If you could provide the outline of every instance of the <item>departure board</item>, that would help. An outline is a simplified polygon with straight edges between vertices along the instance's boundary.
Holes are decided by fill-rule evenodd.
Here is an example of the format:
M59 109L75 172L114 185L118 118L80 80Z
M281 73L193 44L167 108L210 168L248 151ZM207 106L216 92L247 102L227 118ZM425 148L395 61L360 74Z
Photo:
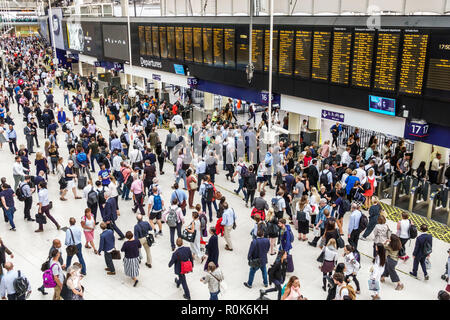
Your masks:
M224 63L226 67L235 68L236 65L235 60L235 30L231 28L225 28L224 31L224 48L225 58Z
M213 55L214 65L216 66L220 66L220 67L224 65L224 37L223 32L225 31L221 28L214 28L213 31Z
M193 28L191 27L184 27L184 57L186 61L188 61L192 62L193 60L193 51L192 38Z
M167 38L167 30L165 26L160 26L159 28L160 46L161 58L167 58L168 53Z
M152 46L152 38L151 27L149 26L145 26L145 36L146 50L146 54L147 56L151 56L153 55Z
M272 62L272 72L276 72L278 69L278 54L279 50L278 41L278 30L273 30L273 41ZM270 36L270 30L265 30L264 53L264 71L268 72L269 68L269 64Z
M252 30L252 62L256 71L263 71L263 54L264 38L264 34L263 30L259 29L256 29Z
M193 32L193 48L194 62L199 63L203 63L203 58L202 39L202 28L200 27L194 27L192 28Z
M300 30L296 31L295 64L295 75L305 78L310 78L311 56L311 41L312 31L307 31Z
M330 46L331 32L319 31L315 31L313 41L312 64L312 78L314 79L327 81L329 73L329 64Z
M352 69L352 85L360 87L370 88L372 69L373 52L374 38L374 32L355 32L354 35L353 60Z
M145 37L145 27L143 26L138 26L138 31L140 47L140 55L146 55Z
M176 59L179 60L183 61L184 59L184 46L183 27L176 27L175 30L175 39L176 55Z
M424 75L425 63L428 40L428 35L415 33L405 33L403 43L403 49L399 85L399 92L411 94L421 94L422 90Z
M249 31L247 27L237 27L236 30L236 62L237 68L241 69L245 69L248 64L249 60L249 35L248 31Z
M167 48L168 46L167 53L167 57L170 59L175 59L176 55L175 35L175 27L167 27Z
M427 94L436 97L443 98L447 101L450 101L450 35L436 35L432 35L430 46L428 71L427 84Z
M400 40L400 33L378 33L378 41L376 63L374 83L374 88L376 89L390 91L395 91L396 85L396 81L398 60L398 56Z
M159 35L159 31L158 26L152 26L152 38L153 56L156 57L160 58Z
M294 57L295 35L295 30L280 30L279 35L280 40L279 41L279 74L290 76L293 74Z
M213 65L213 50L212 52L213 46L213 35L212 28L208 27L204 28L203 29L203 63L211 65L212 63Z
M352 33L350 32L341 32L335 31L334 33L333 48L332 57L331 78L331 82L339 84L348 85L349 83L349 73L351 53Z

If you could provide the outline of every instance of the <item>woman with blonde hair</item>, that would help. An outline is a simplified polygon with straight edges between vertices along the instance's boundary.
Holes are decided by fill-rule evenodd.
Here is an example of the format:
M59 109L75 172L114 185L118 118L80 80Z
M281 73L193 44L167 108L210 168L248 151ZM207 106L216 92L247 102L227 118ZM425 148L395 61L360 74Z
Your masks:
M274 210L273 208L270 208L267 213L266 218L266 222L268 235L270 242L270 255L275 255L276 253L274 250L276 244L276 240L278 239L279 234L278 219L275 215Z
M368 183L370 187L371 188L367 189L366 190L363 195L364 195L366 199L365 204L366 208L370 207L372 203L372 199L375 189L377 186L377 184L374 170L372 167L368 172L366 185Z
M319 204L320 200L320 196L316 187L312 187L311 190L311 194L309 198L309 203L311 207L312 211L311 217L311 221L315 221L316 214L318 211Z
M310 205L309 204L308 199L306 195L303 195L300 200L296 205L296 218L298 222L298 239L302 241L306 241L308 240L307 235L309 232L309 227L311 219L312 210Z
M323 254L324 252L323 258L323 262L321 268L321 270L323 274L323 284L322 288L325 292L326 290L327 278L327 274L330 278L335 267L337 260L337 246L336 241L333 237L328 242L326 246L322 249Z
M286 284L283 296L282 295L281 300L308 300L302 296L300 292L300 282L297 276L291 276L287 284Z

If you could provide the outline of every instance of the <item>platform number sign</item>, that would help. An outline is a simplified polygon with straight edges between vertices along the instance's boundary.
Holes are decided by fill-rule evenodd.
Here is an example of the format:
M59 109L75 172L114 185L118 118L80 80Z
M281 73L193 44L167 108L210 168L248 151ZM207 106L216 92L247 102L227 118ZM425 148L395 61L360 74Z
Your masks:
M410 122L408 128L408 135L421 138L429 135L429 125L426 123Z
M189 77L187 80L187 84L191 87L196 87L198 84L198 79L194 77Z

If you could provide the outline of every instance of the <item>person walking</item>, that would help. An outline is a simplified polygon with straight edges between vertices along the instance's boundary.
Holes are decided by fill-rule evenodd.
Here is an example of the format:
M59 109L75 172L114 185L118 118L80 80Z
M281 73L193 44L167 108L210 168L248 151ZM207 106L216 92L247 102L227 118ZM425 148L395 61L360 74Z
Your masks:
M394 234L391 234L390 239L388 239L384 242L384 246L386 251L386 265L383 273L380 279L381 282L384 283L386 277L390 276L392 282L397 284L394 290L401 290L404 288L404 284L400 282L400 279L397 272L395 268L398 262L398 253L401 248L401 242L398 236Z
M210 300L219 300L218 296L220 292L220 284L224 279L223 273L221 271L215 264L214 262L210 261L208 264L206 276L202 277L200 281L206 284L208 284L208 288L210 293Z
M167 224L170 230L170 239L172 251L176 250L175 249L175 241L174 239L175 231L177 231L177 237L180 238L181 236L181 227L184 222L184 216L181 209L178 205L178 199L173 199L171 206L163 213L162 218Z
M179 277L175 279L175 283L178 289L180 285L182 285L184 292L183 296L186 300L190 300L191 298L189 289L187 285L186 278L186 272L190 272L193 271L193 257L191 251L188 247L183 247L183 241L181 238L177 238L176 242L178 249L173 253L170 261L168 265L169 269L173 264L174 268L174 273Z
M139 214L135 217L137 218L137 223L134 227L134 238L139 240L146 253L146 261L145 265L149 268L153 267L152 266L152 258L149 243L148 245L147 238L148 234L151 232L152 228L148 222L144 221L143 220L143 216Z
M31 218L31 214L30 213L33 201L33 197L32 196L35 190L36 189L31 187L31 176L27 175L26 177L25 175L25 181L24 181L19 184L19 188L21 191L24 197L24 218L28 221L35 221L35 219Z
M204 270L207 270L208 266L210 262L213 262L216 268L219 267L218 261L219 257L219 253L218 238L216 234L216 230L214 226L209 228L210 237L205 247L205 255L207 255L206 264L205 262Z
M3 269L4 265L6 262L6 254L8 254L9 255L11 259L15 257L14 256L12 252L5 246L3 241L0 237L0 279L2 278L3 274Z
M367 227L364 232L361 238L360 239L365 241L370 234L371 234L375 227L377 223L379 217L382 210L381 206L379 202L378 197L374 196L372 198L372 204L369 209L369 221Z
M0 196L2 207L10 224L11 228L9 229L12 231L16 231L16 228L14 222L14 213L16 210L14 200L15 193L14 192L9 185L5 183L1 185L1 189Z
M115 231L119 236L119 240L123 240L125 237L121 230L120 230L116 224L117 216L117 210L116 203L115 199L110 197L110 195L109 191L105 192L104 193L104 197L106 201L104 205L103 221L107 224L109 228Z
M198 183L197 180L193 174L191 169L189 169L186 171L187 179L188 199L189 210L190 209L194 209L193 202Z
M381 277L384 272L386 261L386 254L385 249L383 244L380 243L376 245L376 251L377 253L373 265L372 265L369 277L369 290L374 292L374 295L371 296L373 300L380 300L380 281Z
M141 242L133 237L133 233L131 231L127 231L125 236L128 241L125 241L121 249L121 251L125 253L125 256L123 260L124 264L124 271L126 276L131 277L134 282L133 287L135 287L139 282L137 278L139 275L139 260L140 262L139 253L139 249L142 247Z
M85 237L86 242L85 244L85 248L90 249L92 245L93 250L96 255L98 252L95 247L94 240L95 220L93 216L90 208L86 208L85 210L85 214L82 218L81 222L81 226L83 230ZM90 244L91 246L88 245Z
M29 175L29 170L25 168L24 167L22 163L22 159L18 154L15 158L15 161L13 165L13 172L14 184L14 188L12 189L16 190L20 182L23 182L25 178L25 173L26 171Z
M199 214L196 210L192 214L193 221L184 229L188 232L192 234L195 234L194 241L190 243L191 251L194 258L195 259L200 259L202 264L206 257L202 251L201 250L200 244L201 236L201 229L200 231L201 224L199 218Z
M62 267L59 261L60 261L61 255L60 251L58 249L54 249L51 253L51 259L49 263L50 268L53 276L53 279L56 285L54 288L53 300L61 300L61 296L60 296L63 285L65 278Z
M406 262L409 258L409 257L406 253L405 246L409 239L410 239L409 230L411 227L411 222L409 219L409 214L405 211L404 210L401 214L402 218L401 220L397 222L397 235L399 236L402 246L399 252L399 258L405 261Z
M162 236L162 224L161 222L163 209L164 207L164 202L160 193L157 186L153 186L151 190L151 194L148 199L147 203L148 207L148 213L150 225L152 230L154 230L155 236L159 235ZM156 228L154 222L155 218L160 232L157 233Z
M131 185L130 190L131 190L133 194L134 206L132 210L135 214L139 208L140 215L145 215L145 211L143 207L144 191L144 185L143 181L139 178L139 175L135 173L133 177L133 182Z
M99 246L98 255L101 255L102 250L104 253L104 257L106 265L105 271L107 271L107 275L114 275L116 274L111 252L115 249L115 241L114 234L113 230L107 228L107 224L105 222L101 222L100 225L102 232L100 235L100 241Z
M345 282L350 283L350 278L351 276L356 286L356 294L360 294L360 284L357 278L356 278L358 270L360 269L360 264L358 260L357 260L354 252L354 248L350 245L346 245L344 248L344 254L343 254L345 266L344 273L345 278Z
M76 255L78 259L82 266L81 274L86 275L86 265L82 253L81 235L82 231L81 227L77 226L75 218L71 217L69 220L70 227L66 230L65 245L72 248L67 250L68 253L66 263L66 268L70 267L73 256ZM73 255L69 254L69 251L72 251ZM76 249L73 248L76 247Z
M26 300L26 298L31 292L31 287L29 282L24 275L19 269L19 271L13 270L14 266L12 262L6 262L5 264L6 274L1 278L0 287L0 295L2 299L6 299L6 297L10 300ZM22 278L28 283L28 285L24 292L18 292L15 284L17 279Z
M280 250L274 262L268 271L269 281L270 284L274 283L274 287L266 290L262 289L260 291L261 295L264 295L270 292L278 292L277 300L280 300L282 296L282 285L285 280L287 269L287 259L288 253L283 250Z
M69 267L67 273L67 277L65 281L65 284L70 291L70 293L67 298L70 298L68 299L65 298L65 300L84 300L84 292L83 288L81 284L82 275L79 273L81 269L74 264L73 266Z
M432 239L433 239L432 235L427 233L428 229L427 225L421 224L420 230L423 234L417 237L413 253L413 268L410 273L413 277L417 278L418 267L420 263L420 265L424 274L424 279L429 281L429 277L426 266L426 259L429 259L432 251Z
M260 227L257 232L257 238L252 241L249 249L247 258L250 269L248 281L243 284L248 288L252 288L254 277L257 270L260 269L262 273L264 287L268 287L267 270L267 264L268 262L267 257L270 247L270 242L268 238L264 238L264 232Z
M229 207L227 202L224 202L223 206L224 208L224 212L222 216L222 220L221 224L224 228L224 237L226 242L225 249L229 251L233 251L233 248L230 235L233 228L235 228L236 215L233 209Z
M336 240L333 238L331 238L322 249L323 255L323 262L321 268L321 270L323 274L322 280L323 284L322 288L326 293L326 286L328 277L331 277L333 271L335 267L337 260L337 249Z
M43 232L43 224L47 222L46 221L44 214L54 223L58 230L60 229L60 225L58 223L50 213L50 208L49 193L47 188L47 184L45 181L41 181L38 186L38 203L37 205L39 206L38 213L36 216L36 221L39 225L39 228L34 232Z
M360 210L358 210L358 204L352 202L351 207L351 211L352 211L348 228L348 241L350 245L352 245L355 250L357 250L358 241L361 231L359 227L360 221L362 214Z

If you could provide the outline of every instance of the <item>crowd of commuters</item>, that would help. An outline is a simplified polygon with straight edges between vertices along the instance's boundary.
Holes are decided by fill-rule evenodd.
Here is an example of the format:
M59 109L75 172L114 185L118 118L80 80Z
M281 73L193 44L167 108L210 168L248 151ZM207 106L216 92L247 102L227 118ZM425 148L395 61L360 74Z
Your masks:
M221 250L233 251L237 240L233 234L238 227L236 219L252 219L254 226L250 233L247 258L249 269L248 280L242 284L251 290L258 270L262 273L264 289L259 292L262 297L276 291L278 300L304 300L299 278L293 275L296 258L292 252L294 246L308 245L316 247L323 287L330 300L356 299L363 290L371 291L373 300L380 299L382 284L388 276L399 291L406 288L395 268L399 259L408 260L406 243L415 237L412 276L417 277L419 264L427 281L429 259L432 249L432 238L425 225L419 226L420 234L404 212L396 230L390 230L375 190L377 186L376 177L392 172L400 176L411 171L410 156L402 142L393 150L389 143L379 147L375 136L365 149L361 147L357 130L350 136L343 147L338 144L339 124L332 127L333 143L305 145L297 152L291 142L282 141L270 147L261 142L263 127L268 125L268 111L264 110L259 127L250 122L255 116L253 109L246 124L239 125L233 111L235 107L231 99L221 111L216 110L202 122L186 125L180 114L183 108L179 102L172 105L155 97L139 96L135 99L118 99L112 96L99 98L100 114L106 118L110 131L103 135L93 114L95 106L91 97L93 88L92 79L82 80L80 76L53 66L47 47L36 38L10 38L1 40L6 62L2 67L4 76L0 101L0 142L9 144L14 182L2 177L0 197L5 221L13 232L17 230L14 220L18 202L22 202L25 221L39 225L35 232L43 232L48 218L59 231L62 222L53 205L66 200L81 208L82 219L73 217L63 223L67 226L64 239L55 239L42 267L43 281L38 290L44 295L46 288L54 288L53 299L84 299L84 289L81 282L89 270L82 254L89 250L104 256L106 275L113 277L119 271L113 260L123 259L124 274L132 280L132 286L138 287L141 263L145 251L145 267L153 267L151 248L156 241L169 241L172 252L167 254L168 267L174 266L175 286L182 286L184 299L192 299L186 276L199 263L206 274L199 280L208 285L210 300L217 300L226 288L227 275L220 266L227 253ZM31 288L16 294L14 283L23 278L6 259L6 254L13 258L13 248L7 248L0 240L0 263L7 270L0 283L0 295L9 299L22 299ZM367 287L358 281L362 261L358 248L359 240L368 241L373 236L372 264ZM236 196L242 194L247 213L233 209L228 198L215 185L217 175L224 173ZM127 201L132 201L136 222L122 231L118 223ZM170 196L166 197L158 181L175 177ZM23 115L25 145L16 146L19 133L15 130ZM48 192L49 176L56 176L59 197ZM59 105L53 98L53 90L64 90L64 105ZM428 179L433 180L436 163L432 163ZM43 130L45 140L39 144L38 131ZM33 217L30 211L37 203L38 213ZM348 227L344 228L344 215L348 215ZM165 125L169 127L167 137L163 134ZM46 101L38 100L42 91ZM75 128L80 128L80 134L75 134ZM225 246L218 240L223 237ZM74 255L78 261L72 264Z

